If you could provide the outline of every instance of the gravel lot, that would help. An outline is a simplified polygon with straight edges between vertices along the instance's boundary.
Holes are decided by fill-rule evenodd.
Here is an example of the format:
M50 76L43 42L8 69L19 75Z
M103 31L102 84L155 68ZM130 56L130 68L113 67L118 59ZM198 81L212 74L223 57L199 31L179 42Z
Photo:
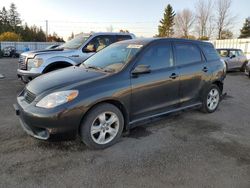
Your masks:
M225 90L228 94L222 102L217 112L210 114L204 114L196 110L176 114L132 130L128 136L124 136L119 143L107 149L100 151L89 150L80 140L60 142L45 142L37 140L29 136L23 131L15 114L12 105L15 101L17 93L21 91L24 86L16 77L17 59L0 59L0 73L6 77L0 81L0 187L102 187L200 187L245 187L250 188L250 80L243 73L235 72L228 74L225 83Z

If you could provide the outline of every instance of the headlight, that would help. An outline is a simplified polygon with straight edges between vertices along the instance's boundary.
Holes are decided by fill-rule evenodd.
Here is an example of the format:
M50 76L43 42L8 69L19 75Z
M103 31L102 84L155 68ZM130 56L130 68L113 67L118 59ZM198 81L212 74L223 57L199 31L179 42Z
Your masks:
M43 63L43 59L41 58L36 58L32 59L28 59L27 63L28 65L28 70L30 70L32 68L36 68L40 67Z
M60 105L71 101L77 97L78 95L78 91L76 90L67 90L69 91L65 91L55 92L50 94L41 99L36 105L38 107L45 108L50 109L48 108L53 108Z

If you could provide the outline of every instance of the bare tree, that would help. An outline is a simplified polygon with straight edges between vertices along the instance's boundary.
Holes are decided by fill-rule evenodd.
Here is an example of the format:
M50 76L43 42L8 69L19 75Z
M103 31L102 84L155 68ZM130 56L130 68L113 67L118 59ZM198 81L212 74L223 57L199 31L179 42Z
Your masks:
M211 22L213 15L212 13L213 5L214 4L212 0L198 0L195 7L196 9L196 13L197 27L199 35L199 38L208 37L208 35L212 35L210 33L212 29L209 27L212 27L212 23Z
M114 29L112 25L111 25L105 29L107 29L107 32L113 32Z
M222 37L222 32L229 29L229 28L233 23L236 17L232 15L231 10L230 11L232 4L232 0L217 0L216 13L216 22L218 29L218 39L221 39Z
M176 31L180 37L183 37L188 38L190 34L192 27L194 23L195 17L192 11L188 9L185 9L180 12L177 13L175 19L175 23Z

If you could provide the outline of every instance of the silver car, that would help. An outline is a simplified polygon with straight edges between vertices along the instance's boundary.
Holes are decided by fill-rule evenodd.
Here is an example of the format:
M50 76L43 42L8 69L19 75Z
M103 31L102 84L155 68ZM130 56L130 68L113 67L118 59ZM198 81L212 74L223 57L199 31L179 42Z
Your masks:
M226 63L227 71L233 70L237 70L238 69L242 71L246 70L245 69L245 67L248 61L247 62L247 57L246 57L241 49L234 49L220 48L222 49L217 49L217 51L221 57L225 62Z
M28 82L39 75L59 69L74 65L78 65L97 52L111 44L118 41L126 40L135 38L135 35L128 33L109 33L102 33L82 34L77 36L73 39L54 49L50 49L38 51L30 51L22 53L19 59L17 73L18 77L24 82Z

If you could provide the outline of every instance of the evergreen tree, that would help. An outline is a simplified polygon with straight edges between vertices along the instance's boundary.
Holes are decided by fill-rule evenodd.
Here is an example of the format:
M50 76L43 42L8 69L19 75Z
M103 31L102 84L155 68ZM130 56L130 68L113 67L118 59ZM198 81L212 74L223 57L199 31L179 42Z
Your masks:
M0 34L4 32L10 31L11 28L8 20L8 12L4 6L2 9L2 11L0 11L0 24L1 22Z
M74 33L72 32L70 37L68 37L68 40L70 40L74 38Z
M8 19L10 26L14 29L12 30L16 31L16 27L20 25L21 24L21 20L19 16L19 14L16 9L17 9L15 4L13 3L11 3L10 8L8 12Z
M240 38L246 38L250 37L250 17L246 19L244 24L241 30L240 29L241 33L239 37Z
M169 3L165 9L164 16L162 20L161 18L160 25L158 27L158 32L159 32L158 36L161 37L169 37L173 36L174 32L173 25L174 27L174 18L176 14L175 13L171 5Z

